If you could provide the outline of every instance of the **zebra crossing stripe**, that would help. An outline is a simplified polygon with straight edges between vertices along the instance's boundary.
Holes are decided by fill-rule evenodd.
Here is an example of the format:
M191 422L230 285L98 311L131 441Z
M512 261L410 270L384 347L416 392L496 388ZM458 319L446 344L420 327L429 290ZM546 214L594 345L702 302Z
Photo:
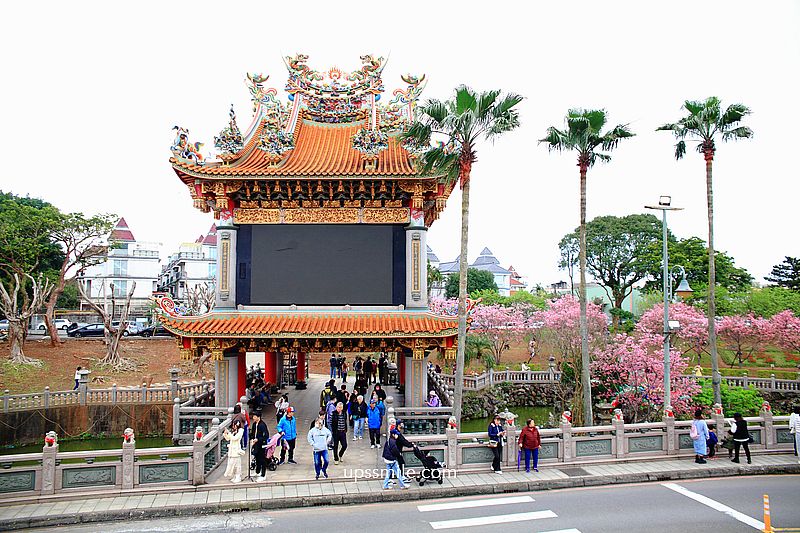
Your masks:
M568 529L556 530L554 530L543 532L539 532L542 533L581 533L578 529L572 528Z
M528 503L536 501L530 496L515 496L513 497L508 497L487 499L469 500L454 502L438 504L418 505L419 512L426 512L447 510L471 508L487 506Z
M483 525L488 525L526 521L549 518L557 518L556 514L549 510L540 511L489 516L461 519L448 520L444 521L430 522L431 527L436 530L441 529L450 529L464 527Z

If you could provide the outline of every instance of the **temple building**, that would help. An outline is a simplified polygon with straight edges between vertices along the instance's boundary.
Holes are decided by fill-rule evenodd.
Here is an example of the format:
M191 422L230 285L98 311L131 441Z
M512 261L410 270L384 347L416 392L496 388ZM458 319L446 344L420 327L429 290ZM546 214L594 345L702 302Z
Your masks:
M306 359L314 354L327 360L332 352L387 352L397 363L400 382L405 386L405 405L421 405L427 394L426 364L429 354L437 351L454 360L457 334L456 317L434 315L428 310L426 229L439 217L454 184L417 171L417 159L423 149L401 142L400 134L414 118L414 107L424 86L424 77L402 76L405 86L386 96L382 78L384 59L362 55L362 67L348 72L333 68L318 72L307 66L307 55L285 58L288 74L285 99L279 98L277 89L267 87L269 76L248 73L247 84L253 102L254 120L242 131L231 108L228 124L214 140L219 160L206 161L186 129L177 127L170 163L199 211L214 213L217 240L216 307L205 315L189 316L167 299L161 300L162 324L177 336L183 358L191 359L209 351L216 364L217 405L233 404L245 390L245 355L263 354L266 381L283 384L305 379Z

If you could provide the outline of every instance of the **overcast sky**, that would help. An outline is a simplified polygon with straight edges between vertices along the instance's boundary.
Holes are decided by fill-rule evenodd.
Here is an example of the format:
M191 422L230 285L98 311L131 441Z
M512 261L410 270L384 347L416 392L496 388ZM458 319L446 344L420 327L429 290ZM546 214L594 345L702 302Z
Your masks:
M206 231L212 216L194 210L188 193L167 162L175 123L190 129L192 139L213 148L213 136L226 125L228 107L233 102L243 129L248 125L252 110L244 80L246 71L270 74L268 85L282 89L287 74L280 56L306 52L311 68L352 70L360 67L359 54L391 56L383 77L388 93L402 85L401 73L426 74L429 81L423 97L446 98L460 82L481 90L497 88L522 94L521 129L480 148L473 172L470 224L470 260L487 245L506 267L511 264L534 283L548 284L568 277L557 269L559 239L579 223L578 176L574 154L554 155L537 143L549 125L561 125L568 107L606 107L612 124L627 122L638 136L622 144L609 163L589 170L588 217L636 213L665 193L686 210L671 215L670 228L680 237L707 236L703 158L692 149L680 163L673 159L673 138L654 127L680 118L682 100L718 95L724 104L742 102L755 111L746 122L756 133L753 140L719 146L714 168L716 245L759 279L786 255L800 256L796 222L800 192L795 108L800 90L800 2L671 1L667 2L353 2L212 2L10 2L3 5L0 145L3 153L0 189L43 198L66 211L111 212L124 215L137 239L161 242L167 254ZM454 259L459 249L460 197L456 190L429 235L429 243L443 262Z

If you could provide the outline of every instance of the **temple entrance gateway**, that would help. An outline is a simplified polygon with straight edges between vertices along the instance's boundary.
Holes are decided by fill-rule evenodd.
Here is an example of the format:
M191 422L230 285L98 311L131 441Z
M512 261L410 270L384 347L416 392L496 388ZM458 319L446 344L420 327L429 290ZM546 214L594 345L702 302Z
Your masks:
M347 74L336 68L318 72L308 68L304 54L286 58L288 71L287 100L278 99L278 90L264 86L268 77L254 74L247 76L255 113L251 125L242 134L232 108L228 125L215 139L219 161L206 161L190 141L188 131L178 127L170 162L199 210L215 213L218 241L215 310L202 316L185 316L164 305L163 325L178 337L183 358L192 359L209 353L215 365L218 404L233 405L244 391L248 361L260 361L268 382L286 385L307 378L307 364L312 354L345 353L350 361L358 354L392 353L400 383L405 386L406 406L421 406L427 396L427 357L437 351L454 360L457 334L457 318L432 314L428 308L426 247L427 229L442 211L454 184L438 176L423 175L417 171L418 148L401 143L399 135L412 119L415 104L424 86L424 77L402 76L407 87L394 91L392 100L382 103L384 59L365 55L360 68Z

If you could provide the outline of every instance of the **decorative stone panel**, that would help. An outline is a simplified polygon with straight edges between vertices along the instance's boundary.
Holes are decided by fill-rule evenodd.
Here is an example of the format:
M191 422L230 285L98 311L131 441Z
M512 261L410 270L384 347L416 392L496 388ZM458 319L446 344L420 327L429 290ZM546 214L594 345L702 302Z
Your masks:
M761 431L749 431L749 435L753 440L753 444L760 444L762 443L761 438Z
M462 464L491 463L493 460L493 454L491 449L487 446L480 446L478 447L468 447L462 448Z
M633 453L657 451L662 451L663 447L664 439L662 435L651 435L653 436L630 437L628 439L628 452Z
M139 484L188 481L189 473L188 463L161 464L139 465Z
M539 450L539 459L558 459L558 443L551 442L549 443L542 443Z
M688 434L681 434L679 437L679 449L693 449L693 441Z
M416 457L412 451L405 451L403 455L405 462L406 467L411 467L415 468L423 466L422 465L421 461ZM444 457L446 452L442 449L435 449L431 450L428 450L429 455L436 458L440 463L446 462L445 461Z
M575 441L576 449L576 456L580 457L585 456L612 455L612 443L611 439L601 439L603 440Z
M98 467L74 468L70 468L62 470L62 488L79 488L84 487L116 485L116 467L112 466L96 466Z
M783 428L781 429L776 429L777 437L777 443L781 444L788 443L790 444L794 442L794 435L790 433L789 428Z
M32 471L18 471L14 472L0 473L0 493L16 492L23 491L30 491L35 489L35 471L31 470Z

